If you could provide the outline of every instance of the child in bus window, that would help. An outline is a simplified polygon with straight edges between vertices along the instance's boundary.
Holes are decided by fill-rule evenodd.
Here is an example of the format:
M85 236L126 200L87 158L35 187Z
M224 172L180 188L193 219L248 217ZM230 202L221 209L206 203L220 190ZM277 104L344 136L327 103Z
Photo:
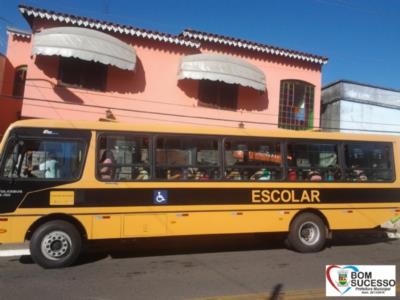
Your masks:
M138 169L138 173L139 171L138 177L137 175L136 180L149 180L149 176L148 171L141 167L139 168Z
M103 152L100 161L101 166L100 167L99 172L101 179L108 180L110 180L114 178L115 172L115 167L111 165L115 164L115 159L112 151L108 149Z
M315 170L311 170L308 174L308 179L311 181L321 181L322 179L321 175L320 175L319 171Z
M239 170L238 169L234 169L230 171L226 177L226 179L237 180L242 180L242 178Z
M250 177L251 180L262 180L266 181L271 180L271 175L270 171L264 168L263 168L259 170Z

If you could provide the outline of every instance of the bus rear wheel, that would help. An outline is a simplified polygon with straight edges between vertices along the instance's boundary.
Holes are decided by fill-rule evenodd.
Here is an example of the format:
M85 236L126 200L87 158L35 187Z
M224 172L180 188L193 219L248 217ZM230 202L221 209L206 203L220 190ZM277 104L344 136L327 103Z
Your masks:
M302 213L294 219L291 224L288 236L288 242L290 246L295 250L302 253L315 252L319 251L323 249L326 243L327 233L327 228L325 224L322 219L318 216L312 213Z
M80 254L82 243L82 238L76 227L70 223L60 220L55 220L43 224L34 231L30 243L30 250L32 259L40 266L46 269L67 267L73 264Z

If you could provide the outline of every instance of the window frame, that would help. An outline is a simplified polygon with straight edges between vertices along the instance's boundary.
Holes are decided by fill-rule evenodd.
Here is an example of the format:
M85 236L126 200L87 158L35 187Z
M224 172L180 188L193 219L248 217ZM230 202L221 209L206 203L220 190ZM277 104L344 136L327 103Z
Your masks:
M338 140L302 139L285 139L285 147L286 155L285 159L286 163L285 182L289 182L306 183L310 182L329 183L341 182L345 182L342 164L343 164L344 158L342 155L342 144L343 140ZM338 169L340 172L340 179L331 181L326 180L321 177L321 181L302 180L290 181L288 177L288 173L289 169L303 169L305 168L293 167L289 166L289 162L287 158L289 154L288 148L289 144L296 145L313 145L317 144L321 145L326 144L331 144L336 145L337 149L337 161ZM326 167L322 169L327 169ZM312 168L314 167L309 167Z
M389 152L388 156L390 164L391 180L383 181L350 181L346 180L345 144L353 143L357 144L362 143L374 143L374 141L340 140L299 138L259 137L253 137L234 135L218 135L175 133L143 132L105 131L98 131L96 139L95 172L97 180L101 182L129 182L133 183L144 182L178 182L182 183L205 182L257 183L264 182L282 182L296 184L313 183L330 184L334 183L349 184L355 183L358 184L379 183L383 184L392 183L396 180L396 168L394 158L394 143L389 141L379 142L389 146ZM159 138L171 138L192 140L196 138L215 140L218 144L218 165L214 166L206 166L203 168L214 168L219 170L219 178L206 180L186 179L177 179L157 178L156 175L157 168L178 168L182 169L191 167L198 168L197 164L187 165L157 165L156 158L157 142ZM99 178L99 140L103 135L108 136L137 137L148 138L149 144L149 161L147 166L150 171L149 180L106 180ZM264 181L247 179L235 180L230 180L225 178L225 173L230 166L226 165L225 142L234 141L245 141L258 142L275 143L280 145L280 152L282 159L280 166L264 166L267 167L281 169L282 174L280 178ZM288 160L288 148L289 144L318 145L333 145L337 147L337 159L338 171L340 171L340 178L330 181L323 179L319 181L302 180L290 181L288 172L290 168ZM246 165L237 167L243 169L252 167L254 168L263 167L262 165ZM132 164L131 166L139 166L146 167L146 164ZM114 164L119 167L122 164Z
M239 93L239 88L240 88L238 84L231 84L220 81L215 81L205 79L199 80L198 87L198 96L199 106L203 107L216 108L224 110L234 111L238 111ZM228 88L232 89L235 96L234 102L232 106L221 106L222 102L222 92L224 88ZM215 97L217 101L213 102L209 102L203 101L207 94L206 90L211 88L203 85L213 85L212 88L217 90L217 97Z
M15 68L14 77L13 88L12 92L12 96L17 99L23 99L24 97L25 87L26 83L26 79L28 66L26 65L21 65ZM22 81L21 82L17 82L17 76L18 72L20 72L23 71L24 75L24 77ZM17 92L20 88L22 93L21 95L17 95Z
M221 136L201 134L184 134L164 133L154 134L153 152L154 150L153 156L154 158L152 166L153 166L154 177L152 179L153 181L164 182L219 182L223 181L222 175L223 168L222 170L221 151L222 147L221 142ZM202 168L219 169L219 178L217 179L200 180L192 179L177 179L157 178L155 177L157 168L175 168L179 169L190 168L201 168L203 166L191 165L166 165L168 164L158 166L156 161L157 157L157 152L156 154L157 146L157 141L159 137L170 138L177 138L179 139L184 138L188 140L201 139L207 139L207 138L215 140L217 143L217 148L218 162L216 166L206 166ZM197 158L197 151L196 153L196 160Z
M367 141L360 141L348 140L346 141L342 141L342 149L343 155L342 160L343 164L342 169L343 182L354 183L392 183L396 181L396 169L394 157L394 146L393 142ZM389 180L370 180L370 179L363 181L350 181L345 178L348 170L352 170L346 165L346 153L345 148L346 144L349 145L364 144L372 144L377 143L389 146L388 160L390 164L390 169L377 169L380 170L385 170L390 171L391 179ZM359 168L365 170L373 170L373 168Z
M106 91L108 78L109 66L98 62L90 61L85 61L78 58L70 57L59 57L58 64L57 86L68 87L79 89L93 91L98 91L102 92ZM92 88L86 86L81 83L82 79L81 77L80 79L80 83L78 84L64 82L62 78L63 78L64 71L63 64L64 64L69 60L76 60L79 64L79 61L83 61L84 63L91 64L97 64L102 65L105 70L104 69L104 74L102 74L103 78L101 78L101 85L100 87Z
M98 181L103 182L126 182L124 183L132 182L146 182L153 181L154 177L153 168L153 153L152 149L153 141L153 135L150 133L131 132L117 131L97 131L95 151L95 176ZM104 136L112 136L117 137L117 136L129 138L127 137L134 137L148 138L149 145L148 148L148 155L149 161L147 165L150 172L148 180L117 180L111 179L109 180L100 178L99 166L100 166L99 160L100 160L99 154L100 150L100 139ZM146 168L146 164L141 163L133 164L121 164L116 163L112 164L107 164L108 166L116 168L125 166L138 167L142 167Z
M223 169L223 174L225 174L226 170L232 166L227 166L226 162L226 158L225 151L226 153L225 144L228 141L243 141L247 140L251 142L258 142L275 143L280 145L281 162L280 166L265 166L265 168L281 169L281 175L279 179L269 180L255 180L251 179L231 180L226 179L224 175L222 181L227 182L280 182L285 181L286 177L286 168L285 170L286 160L284 150L285 139L281 138L257 137L235 136L223 136L222 143L222 149L223 155L222 159ZM240 169L256 168L260 169L264 167L263 165L245 165L241 166L234 167Z
M295 130L308 130L313 128L314 121L313 119L310 126L309 115L312 114L314 120L315 105L315 85L309 82L298 79L284 79L280 81L279 103L278 122L278 127L281 128ZM286 116L288 108L289 96L283 98L285 90L284 88L285 84L293 84L293 103L296 99L294 98L295 94L295 84L302 84L306 94L307 88L312 88L311 92L311 96L310 103L311 109L307 110L304 107L304 125L297 125L295 120L294 113L290 119ZM305 99L305 104L306 106L307 99ZM294 108L294 102L292 106Z

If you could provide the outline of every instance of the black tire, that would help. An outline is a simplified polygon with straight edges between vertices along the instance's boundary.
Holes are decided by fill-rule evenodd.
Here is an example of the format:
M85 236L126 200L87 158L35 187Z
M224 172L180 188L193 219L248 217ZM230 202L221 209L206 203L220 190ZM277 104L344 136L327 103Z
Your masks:
M288 237L288 243L290 247L299 252L305 253L312 252L317 252L321 250L325 247L327 235L327 228L325 224L322 219L318 216L312 213L302 213L293 220L290 227Z
M75 226L68 222L60 220L50 221L43 224L34 231L30 243L30 250L32 259L40 266L47 269L56 268L63 268L72 265L78 257L80 253L82 245L82 238L79 232Z

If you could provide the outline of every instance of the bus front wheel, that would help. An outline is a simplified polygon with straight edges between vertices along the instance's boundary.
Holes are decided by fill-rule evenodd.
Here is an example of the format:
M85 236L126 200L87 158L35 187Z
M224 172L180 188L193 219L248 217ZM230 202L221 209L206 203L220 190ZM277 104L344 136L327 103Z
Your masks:
M322 250L325 246L327 234L327 229L325 224L322 219L318 216L312 213L302 213L293 220L290 227L288 237L288 242L290 246L295 250L299 252L305 253L310 252L316 252Z
M74 263L79 256L82 244L82 239L80 233L74 225L65 221L55 220L43 224L36 229L33 234L30 243L30 249L32 260L44 268L60 268L69 266Z

